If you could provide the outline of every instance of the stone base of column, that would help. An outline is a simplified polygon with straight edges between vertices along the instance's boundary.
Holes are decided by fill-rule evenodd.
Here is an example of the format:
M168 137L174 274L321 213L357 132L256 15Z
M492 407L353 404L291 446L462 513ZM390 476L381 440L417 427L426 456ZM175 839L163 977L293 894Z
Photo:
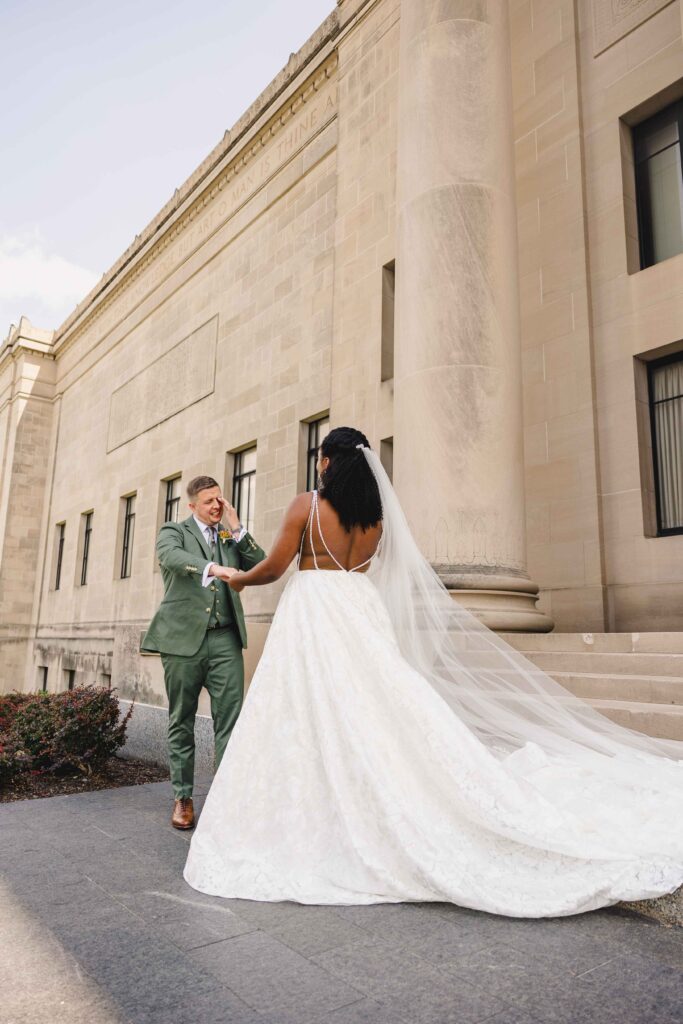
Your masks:
M462 566L433 565L433 567L455 600L464 606L489 628L497 631L530 632L551 632L555 626L550 617L536 607L539 589L525 574L508 573L497 571L465 570Z

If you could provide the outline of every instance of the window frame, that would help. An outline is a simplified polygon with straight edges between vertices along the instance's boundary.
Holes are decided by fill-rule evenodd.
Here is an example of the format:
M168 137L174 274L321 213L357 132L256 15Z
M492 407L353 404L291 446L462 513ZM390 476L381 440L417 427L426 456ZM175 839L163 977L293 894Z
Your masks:
M163 523L170 522L179 523L179 512L181 497L182 497L180 483L183 475L179 474L175 476L166 478L163 482L166 484L164 500ZM178 483L178 495L171 497L173 485ZM170 509L172 514L169 514ZM175 519L173 514L175 512Z
M382 267L381 292L381 329L380 380L383 383L394 379L395 330L396 262L394 258Z
M57 532L57 542L56 561L54 581L54 591L60 591L61 583L63 564L63 555L65 539L65 532L66 520L56 524Z
M654 400L653 375L655 370L667 364L678 362L683 363L683 352L680 351L660 358L648 361L646 365L647 373L648 398L650 421L652 460L652 471L653 471L657 537L674 536L683 534L683 523L679 527L662 528L658 448L658 439L655 416L655 405L660 405L664 401L675 401L678 396L670 399Z
M92 522L94 514L94 510L82 514L83 528L83 540L81 558L80 587L87 585L87 578L89 563L90 548L92 531Z
M647 166L649 157L639 159L637 155L641 137L647 125L668 110L672 110L678 125L679 167L683 179L683 98L665 106L632 128L633 152L633 163L635 182L640 269L643 270L675 257L668 257L664 260L655 260L652 232L652 219L650 193L646 176L642 169Z
M380 458L382 465L390 480L393 484L394 439L392 435L380 440Z
M124 503L123 510L120 572L119 579L128 579L132 574L132 560L136 513L135 508L137 491L122 498Z
M317 489L317 472L316 468L318 451L321 441L320 428L323 423L326 423L328 427L327 433L329 433L330 418L329 413L327 413L307 422L306 461L306 491Z
M248 489L248 503L251 504L252 499L255 507L255 486L257 445L253 444L232 453L233 462L231 502L237 512L241 524L246 528L248 532L252 532L251 527L254 518L253 513L249 516L249 507L245 516L241 507L244 490L244 481L254 478L253 486L250 482ZM243 471L242 466L244 456L253 452L255 456L255 464L252 470Z

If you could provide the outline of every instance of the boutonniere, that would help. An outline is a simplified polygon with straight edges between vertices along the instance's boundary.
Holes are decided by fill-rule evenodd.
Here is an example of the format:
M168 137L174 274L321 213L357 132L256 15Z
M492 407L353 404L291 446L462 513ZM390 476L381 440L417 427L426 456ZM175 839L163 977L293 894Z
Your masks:
M225 539L230 539L231 535L230 531L225 530L221 530L223 531L219 531L219 537L223 543L227 540Z

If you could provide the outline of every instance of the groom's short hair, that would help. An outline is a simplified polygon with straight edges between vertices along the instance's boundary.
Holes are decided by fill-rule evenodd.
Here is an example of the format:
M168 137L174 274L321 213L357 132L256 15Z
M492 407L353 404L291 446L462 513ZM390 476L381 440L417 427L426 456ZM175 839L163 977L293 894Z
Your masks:
M202 490L215 487L219 487L219 485L215 479L206 475L193 478L187 485L187 494L190 499L195 498L198 493Z

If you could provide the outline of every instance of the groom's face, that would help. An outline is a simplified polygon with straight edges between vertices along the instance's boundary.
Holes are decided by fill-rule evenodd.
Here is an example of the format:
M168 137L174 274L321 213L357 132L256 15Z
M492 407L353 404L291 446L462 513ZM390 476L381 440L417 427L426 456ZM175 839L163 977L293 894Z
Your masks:
M221 500L221 488L217 486L199 491L193 502L188 503L190 508L200 521L208 525L215 525L220 521L223 510Z

